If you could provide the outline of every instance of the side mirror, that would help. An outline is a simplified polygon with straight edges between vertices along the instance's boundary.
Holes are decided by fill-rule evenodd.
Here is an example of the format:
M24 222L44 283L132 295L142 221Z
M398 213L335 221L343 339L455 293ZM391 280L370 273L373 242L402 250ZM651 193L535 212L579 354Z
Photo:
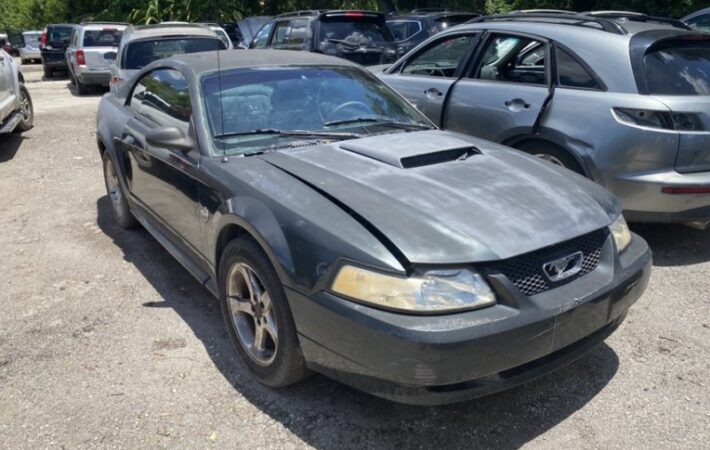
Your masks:
M108 52L103 55L104 60L111 61L115 61L117 54L116 52Z
M176 127L172 126L154 128L147 133L146 132L145 140L148 145L160 148L165 148L171 150L177 150L185 153L190 151L195 147L195 143L192 138L186 135L183 131Z

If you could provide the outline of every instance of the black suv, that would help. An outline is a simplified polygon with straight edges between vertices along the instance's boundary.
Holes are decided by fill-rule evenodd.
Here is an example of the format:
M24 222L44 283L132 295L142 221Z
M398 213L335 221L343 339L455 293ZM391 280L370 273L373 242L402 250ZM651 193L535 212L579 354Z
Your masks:
M266 48L309 51L341 57L363 65L374 65L391 63L397 60L398 56L394 39L386 23L384 14L370 11L317 11L301 11L280 15L263 25L250 44L250 48Z
M48 24L41 37L40 44L40 49L43 68L45 78L51 78L55 70L68 72L67 61L65 55L75 24Z
M465 12L459 12L446 9L428 8L416 9L410 12L399 12L393 13L387 16L387 24L391 31L399 47L399 53L403 55L420 43L432 36L451 27L461 24L480 16L480 14Z

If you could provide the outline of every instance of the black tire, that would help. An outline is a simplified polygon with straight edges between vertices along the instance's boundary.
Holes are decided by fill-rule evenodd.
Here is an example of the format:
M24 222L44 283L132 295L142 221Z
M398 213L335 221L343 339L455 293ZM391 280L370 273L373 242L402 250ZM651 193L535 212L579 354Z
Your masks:
M86 95L90 92L89 91L88 86L82 83L81 82L78 77L77 77L70 72L70 78L75 86L77 94L81 96Z
M223 315L228 333L242 361L260 383L272 387L284 387L301 381L309 375L302 353L288 302L281 281L266 255L256 242L248 237L241 237L229 243L222 253L219 267L220 301ZM272 362L259 364L250 356L250 352L241 341L228 304L228 286L230 273L240 265L246 265L252 269L258 280L268 295L271 307L271 317L275 319L278 338L278 343L272 353Z
M103 168L105 184L111 207L114 218L119 225L125 229L130 229L138 226L138 222L132 213L120 180L120 177L116 168L116 163L110 155L108 151L104 151L102 158L103 160Z
M23 113L23 119L17 126L14 131L18 133L28 131L33 128L34 112L32 100L28 91L25 85L22 82L20 85L21 106L21 110Z
M45 67L43 69L45 79L52 79L53 77L53 73L52 69Z
M581 175L586 176L579 162L567 151L553 144L542 141L527 141L515 146L518 149L535 156L566 168Z

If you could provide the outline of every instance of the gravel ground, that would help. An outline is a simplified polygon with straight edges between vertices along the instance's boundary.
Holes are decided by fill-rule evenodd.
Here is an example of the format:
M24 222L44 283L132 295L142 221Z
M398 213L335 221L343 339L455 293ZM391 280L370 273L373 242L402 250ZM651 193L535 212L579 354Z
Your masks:
M655 266L649 289L631 311L626 323L604 344L574 364L524 386L493 396L453 406L429 408L403 406L368 396L319 375L285 390L271 390L256 383L236 359L224 330L217 302L144 231L119 230L112 221L95 143L95 112L101 93L86 97L73 96L65 80L41 81L41 67L23 67L36 108L35 128L21 137L7 136L0 138L0 424L0 448L207 448L212 447L315 448L550 448L709 448L710 410L710 234L679 226L634 226L654 250Z

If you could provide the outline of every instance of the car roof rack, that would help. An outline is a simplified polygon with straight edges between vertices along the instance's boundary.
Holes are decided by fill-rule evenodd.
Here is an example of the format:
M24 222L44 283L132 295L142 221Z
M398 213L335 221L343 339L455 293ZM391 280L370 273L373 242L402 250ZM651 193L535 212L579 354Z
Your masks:
M512 11L507 14L554 14L575 15L579 13L567 10L555 9L528 9L524 10L518 10Z
M467 22L470 23L475 23L505 21L526 21L558 24L591 28L622 35L629 33L620 23L610 18L591 16L567 12L563 13L541 13L515 12L517 13L486 16L477 17Z
M118 25L127 26L131 24L124 22L102 21L83 21L79 23L81 24L79 25Z
M655 23L670 25L677 28L691 29L688 25L679 20L665 17L655 16L637 12L627 11L619 11L610 10L606 11L590 11L581 13L579 14L595 17L600 17L612 19L623 19L634 22Z

